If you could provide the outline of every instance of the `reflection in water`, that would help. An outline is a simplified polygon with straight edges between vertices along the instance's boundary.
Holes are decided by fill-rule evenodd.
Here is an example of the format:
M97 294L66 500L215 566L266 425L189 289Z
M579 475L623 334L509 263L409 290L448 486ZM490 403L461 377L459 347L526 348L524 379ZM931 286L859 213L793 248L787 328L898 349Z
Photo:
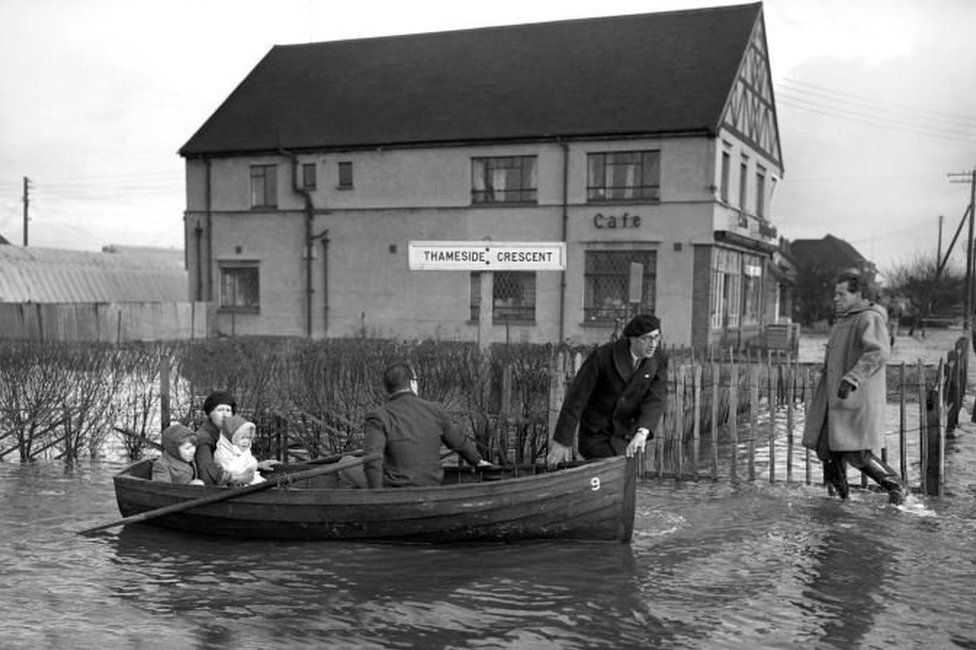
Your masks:
M819 541L810 550L812 564L809 568L810 581L801 594L800 603L817 617L819 624L819 634L822 640L836 647L857 647L873 628L875 615L884 607L884 584L895 549L875 535L870 536L860 528L875 525L868 519L851 523L833 506L813 510L813 522L823 527L824 531Z

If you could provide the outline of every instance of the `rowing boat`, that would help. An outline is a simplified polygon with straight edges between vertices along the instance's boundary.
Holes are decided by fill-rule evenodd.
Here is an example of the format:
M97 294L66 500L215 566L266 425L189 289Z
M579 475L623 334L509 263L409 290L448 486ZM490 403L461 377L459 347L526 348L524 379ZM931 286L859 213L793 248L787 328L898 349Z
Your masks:
M334 477L282 483L278 487L155 517L145 524L209 535L290 540L349 540L438 543L538 539L599 540L629 542L634 527L636 476L635 460L615 456L554 470L535 468L482 472L459 468L446 468L444 482L440 486L416 488L352 489L339 487ZM229 488L170 484L151 480L151 460L132 463L113 478L120 513L128 517L218 493ZM308 466L296 465L279 470L294 473Z

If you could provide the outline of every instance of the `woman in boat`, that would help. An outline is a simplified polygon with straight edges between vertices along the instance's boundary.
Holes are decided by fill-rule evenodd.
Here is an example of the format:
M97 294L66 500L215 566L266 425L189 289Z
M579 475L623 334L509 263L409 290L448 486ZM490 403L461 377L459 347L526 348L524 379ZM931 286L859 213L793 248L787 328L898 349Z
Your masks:
M221 469L229 474L229 483L233 485L244 485L261 483L265 481L258 470L267 470L279 462L275 460L258 461L251 452L251 447L255 433L255 425L236 414L223 419L221 426L221 434L218 440L214 454L214 460Z
M203 481L198 476L194 457L196 450L196 436L194 432L182 424L176 423L166 428L162 433L161 437L163 449L162 455L153 462L152 471L152 480L180 484L203 485Z
M202 426L196 431L197 445L195 460L199 476L206 485L227 485L230 479L230 475L219 467L214 459L214 452L220 436L220 427L224 419L237 413L237 402L233 395L224 391L214 391L204 401L203 409L207 419Z

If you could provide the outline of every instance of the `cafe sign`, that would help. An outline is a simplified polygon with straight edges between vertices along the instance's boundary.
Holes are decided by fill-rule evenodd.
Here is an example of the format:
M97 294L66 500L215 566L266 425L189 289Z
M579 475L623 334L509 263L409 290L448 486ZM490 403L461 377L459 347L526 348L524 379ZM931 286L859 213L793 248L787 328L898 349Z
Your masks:
M487 240L471 241L410 241L408 247L408 264L410 270L515 271L563 271L566 266L566 242L499 242Z

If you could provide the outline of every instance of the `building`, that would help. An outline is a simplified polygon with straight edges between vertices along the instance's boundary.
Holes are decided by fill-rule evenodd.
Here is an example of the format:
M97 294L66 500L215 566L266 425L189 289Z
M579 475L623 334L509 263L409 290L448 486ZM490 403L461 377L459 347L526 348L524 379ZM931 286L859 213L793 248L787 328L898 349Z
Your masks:
M820 239L802 239L794 240L789 244L790 253L798 268L804 269L808 272L818 269L824 269L834 277L841 270L848 268L855 268L873 280L877 274L877 268L875 264L863 256L855 247L845 240L829 234Z
M770 272L779 240L771 219L771 199L783 169L761 3L727 7L274 47L179 151L186 163L187 204L184 216L190 299L216 302L218 332L263 335L479 338L479 304L492 301L492 322L486 334L496 340L601 342L635 310L662 316L669 344L743 344L776 319L777 275ZM564 242L565 271L411 271L407 260L411 241Z

